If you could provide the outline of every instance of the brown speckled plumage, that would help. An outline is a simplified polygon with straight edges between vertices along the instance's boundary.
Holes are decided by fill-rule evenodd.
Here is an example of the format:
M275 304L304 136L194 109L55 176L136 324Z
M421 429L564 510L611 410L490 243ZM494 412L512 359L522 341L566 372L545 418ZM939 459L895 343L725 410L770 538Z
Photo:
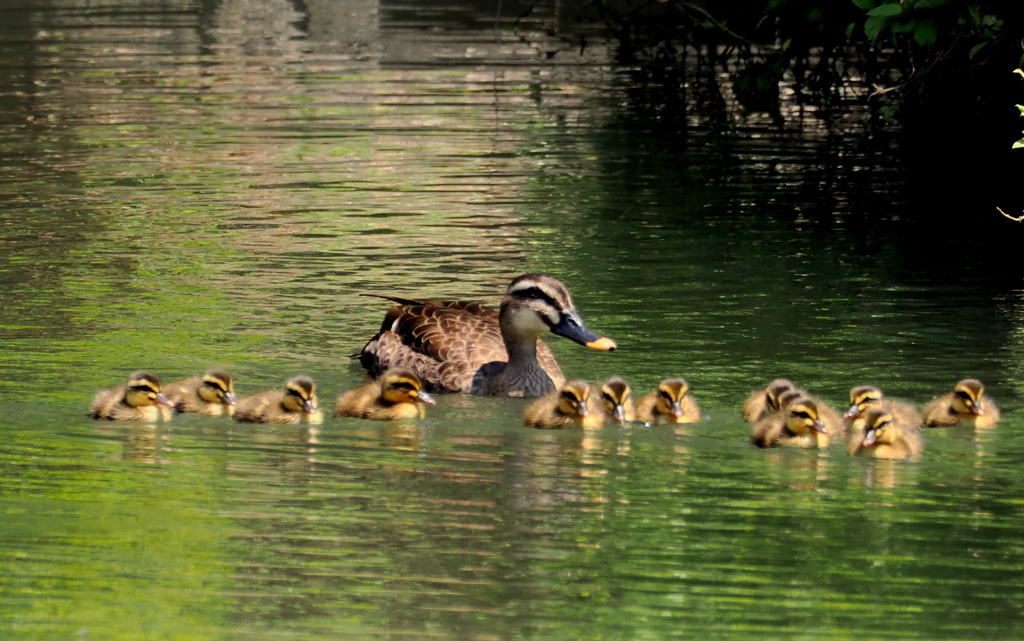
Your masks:
M554 390L564 382L564 377L552 353L538 336L546 330L568 335L561 327L567 317L578 329L573 339L599 349L614 349L614 343L587 330L575 310L568 292L558 280L543 275L529 274L517 278L511 283L498 311L475 302L419 300L380 296L397 303L386 314L378 334L365 345L358 358L374 379L392 368L408 369L417 375L429 390L468 393L479 395L540 396Z

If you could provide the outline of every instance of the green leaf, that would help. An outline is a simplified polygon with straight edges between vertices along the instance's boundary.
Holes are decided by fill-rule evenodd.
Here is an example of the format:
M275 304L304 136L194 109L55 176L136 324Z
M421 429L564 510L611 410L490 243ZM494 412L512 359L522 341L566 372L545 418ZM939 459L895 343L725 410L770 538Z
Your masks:
M1016 106L1020 112L1023 117L1024 115L1024 105L1018 104Z
M886 17L870 17L865 21L864 28L865 33L870 40L876 40L884 26L888 23L889 19Z
M1012 149L1024 148L1024 138L1022 138L1014 143L1012 146Z
M893 20L889 28L891 32L895 33L904 34L909 33L914 30L915 22L914 20Z
M846 40L849 41L851 40L853 33L856 27L856 23L850 23L846 30Z
M874 17L891 17L901 15L904 11L903 5L898 4L883 4L868 11L868 15Z
M914 37L917 43L923 47L932 47L936 42L938 34L938 26L935 20L928 19L915 22L914 30Z
M859 8L866 11L870 10L874 8L876 3L875 0L852 0L855 5Z
M983 41L975 46L970 50L968 58L973 60L976 54L983 48L988 44L988 41Z
M931 9L940 7L948 3L948 0L918 0L914 5L914 9Z

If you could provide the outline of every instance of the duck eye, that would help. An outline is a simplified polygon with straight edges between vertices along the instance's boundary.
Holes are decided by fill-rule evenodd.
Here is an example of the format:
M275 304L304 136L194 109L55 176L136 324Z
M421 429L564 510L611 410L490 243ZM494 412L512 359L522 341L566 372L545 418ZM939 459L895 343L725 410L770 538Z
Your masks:
M799 418L810 420L811 418L810 414L806 412L802 411L796 411L793 415Z
M955 394L960 398L964 400L968 401L972 400L970 396L967 392L963 391L956 391Z
M603 393L602 395L604 399L608 401L610 403L615 403L614 399L611 395L607 393Z

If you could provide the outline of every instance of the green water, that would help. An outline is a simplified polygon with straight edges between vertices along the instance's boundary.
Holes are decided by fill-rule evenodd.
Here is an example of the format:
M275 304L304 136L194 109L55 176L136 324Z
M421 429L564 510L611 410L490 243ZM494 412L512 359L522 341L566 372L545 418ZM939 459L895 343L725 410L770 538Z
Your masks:
M261 39L244 38L233 3L202 11L191 3L103 10L15 3L0 34L0 202L0 639L659 639L664 638L1017 639L1024 600L1024 437L1020 436L1024 312L1016 273L997 268L982 236L910 221L920 204L902 181L895 158L809 128L782 133L752 125L729 134L694 133L684 139L637 129L621 117L621 78L592 50L563 64L541 64L513 37L499 47L490 31L430 33L387 6L360 37L328 39L311 19L308 38L298 38L293 6L269 4ZM241 425L214 417L182 416L162 426L97 423L84 418L92 394L142 367L170 382L217 365L233 373L239 395L274 387L298 372L315 377L325 406L362 379L349 357L376 331L386 305L366 292L497 301L511 277L532 270L550 273L567 283L587 324L620 344L606 354L551 339L566 375L598 381L621 374L643 393L669 374L686 376L707 418L700 426L552 432L521 428L523 401L444 396L420 423L381 424L333 418L316 428ZM843 452L761 451L749 445L738 407L750 390L787 375L839 407L854 384L877 383L892 396L922 403L967 375L981 378L1004 410L998 429L929 430L920 462L865 461Z

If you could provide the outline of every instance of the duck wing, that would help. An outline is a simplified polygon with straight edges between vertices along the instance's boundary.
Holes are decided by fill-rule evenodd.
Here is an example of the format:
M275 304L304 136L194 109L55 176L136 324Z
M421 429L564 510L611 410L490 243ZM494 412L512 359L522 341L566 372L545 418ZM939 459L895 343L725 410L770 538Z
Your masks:
M482 365L495 361L507 362L508 358L500 332L497 311L475 302L426 300L418 301L381 296L399 302L386 313L380 332L365 345L359 356L361 362L374 379L390 368L407 368L417 374L431 390L470 393L474 374ZM538 340L538 361L554 380L563 380L560 370L548 347Z

